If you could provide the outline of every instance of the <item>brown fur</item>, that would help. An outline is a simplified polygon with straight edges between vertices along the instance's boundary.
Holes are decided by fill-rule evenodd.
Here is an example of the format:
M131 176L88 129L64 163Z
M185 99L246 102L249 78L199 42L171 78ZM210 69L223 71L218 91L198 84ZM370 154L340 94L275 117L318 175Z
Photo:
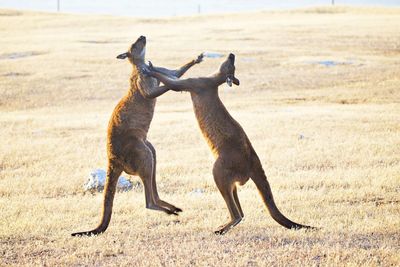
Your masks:
M108 127L107 138L107 145L108 165L106 182L104 190L104 197L102 215L101 221L97 227L90 231L80 232L71 234L74 236L87 235L96 235L105 231L110 222L114 197L119 176L124 171L130 175L139 175L144 185L146 204L146 208L163 211L169 214L177 214L181 209L160 199L157 191L156 180L156 153L154 148L151 143L147 140L147 133L153 116L156 100L153 98L166 92L168 88L162 87L158 87L159 83L156 79L141 74L140 69L144 68L148 68L144 61L146 39L142 36L132 45L128 52L122 54L117 57L121 59L128 58L133 67L133 69L130 79L130 88L126 95L123 97L113 111ZM163 68L153 68L167 75L174 78L182 76L190 67L202 61L202 54L195 60L193 60L176 70L170 70Z
M270 187L260 161L247 136L238 122L233 119L221 101L218 95L218 86L226 82L230 85L234 83L239 86L239 80L235 78L234 55L230 54L228 58L224 61L219 70L211 76L178 80L172 79L156 70L145 71L145 74L150 75L158 79L172 90L179 91L189 91L192 99L195 114L202 132L216 159L213 169L213 174L216 184L226 203L230 213L231 221L219 228L215 233L218 234L223 234L236 225L241 221L244 215L238 199L237 190L237 184L243 185L251 178L256 185L273 219L286 228L291 228L295 229L312 227L299 224L292 221L287 218L280 212L275 204Z

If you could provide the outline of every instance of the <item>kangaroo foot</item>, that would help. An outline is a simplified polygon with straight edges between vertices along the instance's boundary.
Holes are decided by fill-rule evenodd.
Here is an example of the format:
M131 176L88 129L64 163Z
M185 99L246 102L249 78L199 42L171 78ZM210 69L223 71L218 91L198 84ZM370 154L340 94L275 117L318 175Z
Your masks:
M171 204L167 202L160 199L160 200L157 201L157 204L166 208L174 212L182 212L182 209Z
M161 206L155 204L151 204L153 205L149 205L145 207L152 210L155 210L162 211L170 215L172 215L172 214L177 216L180 215L176 212L178 211L171 210Z
M221 226L215 231L213 232L217 235L224 235L226 233L232 228L238 224L241 220L241 218L239 219L237 219L230 222L226 224Z

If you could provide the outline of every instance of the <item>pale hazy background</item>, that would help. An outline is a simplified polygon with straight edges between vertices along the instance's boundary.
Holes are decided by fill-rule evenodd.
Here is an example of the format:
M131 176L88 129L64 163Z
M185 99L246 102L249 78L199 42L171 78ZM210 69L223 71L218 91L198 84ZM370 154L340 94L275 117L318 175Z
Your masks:
M92 1L70 0L21 0L17 1L13 0L0 0L0 8L9 8L28 9L44 11L57 11L59 1L59 8L61 12L78 13L87 13L106 14L130 16L151 17L160 17L177 16L199 14L206 14L247 11L297 8L331 5L333 0L307 0L297 1L293 0L287 1L257 0L221 0L217 1L213 0L171 0L167 1L161 0L134 1L130 0L120 0L110 1L104 0ZM400 0L387 0L383 1L371 0L335 0L335 5L381 6L400 6Z

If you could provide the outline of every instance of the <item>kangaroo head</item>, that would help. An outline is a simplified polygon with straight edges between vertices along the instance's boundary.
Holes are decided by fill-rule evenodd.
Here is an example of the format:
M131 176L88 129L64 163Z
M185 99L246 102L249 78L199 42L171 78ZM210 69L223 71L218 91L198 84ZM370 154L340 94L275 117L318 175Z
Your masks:
M145 36L140 36L136 41L136 42L131 45L128 51L117 56L118 59L123 59L128 58L129 61L133 64L138 61L144 61L145 58L146 38Z
M231 53L230 53L226 60L222 63L219 69L219 72L223 77L225 79L227 84L231 87L232 85L232 83L239 86L240 82L235 76L235 64L234 66L235 59L235 55Z

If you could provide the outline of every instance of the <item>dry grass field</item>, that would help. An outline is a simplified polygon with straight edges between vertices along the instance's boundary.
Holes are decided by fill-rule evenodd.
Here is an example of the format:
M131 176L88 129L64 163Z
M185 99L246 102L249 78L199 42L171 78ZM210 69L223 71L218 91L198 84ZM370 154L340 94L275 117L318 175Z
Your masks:
M42 265L47 266L287 266L400 266L400 9L382 9L337 7L286 11L184 17L165 19L141 19L122 17L54 14L0 10L0 266ZM227 108L245 129L265 168L278 206L285 215L298 222L320 227L320 231L286 230L271 219L251 181L238 190L246 219L225 236L215 236L212 231L228 220L228 211L212 177L212 156L198 129L188 94L169 92L159 98L149 135L158 152L157 178L161 197L185 210L179 217L145 209L144 192L137 190L117 194L110 226L106 233L97 237L71 238L71 232L91 229L99 221L102 195L85 193L82 187L92 169L106 167L106 129L111 111L129 87L130 65L114 58L125 50L140 34L148 37L147 56L154 64L174 68L205 51L237 54L237 76L241 81L240 87L221 86L220 95ZM205 62L189 71L187 77L209 74L219 66L221 59L206 58Z

